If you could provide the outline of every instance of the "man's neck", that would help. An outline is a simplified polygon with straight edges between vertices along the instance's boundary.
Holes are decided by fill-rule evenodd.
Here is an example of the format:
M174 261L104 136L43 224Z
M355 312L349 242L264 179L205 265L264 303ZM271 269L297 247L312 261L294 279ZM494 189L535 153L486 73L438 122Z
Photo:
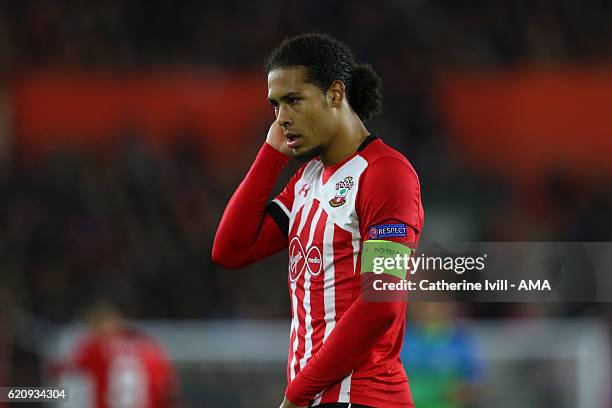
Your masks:
M332 166L341 162L356 152L359 147L368 136L370 134L356 114L353 118L340 128L338 132L320 155L321 160L325 166Z

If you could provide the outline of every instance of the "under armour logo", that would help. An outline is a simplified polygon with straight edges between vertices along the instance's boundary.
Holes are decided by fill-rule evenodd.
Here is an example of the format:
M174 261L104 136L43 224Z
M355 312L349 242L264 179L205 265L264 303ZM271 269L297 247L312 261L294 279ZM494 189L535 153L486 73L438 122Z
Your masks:
M310 186L307 184L303 184L301 188L298 193L298 195L303 193L303 196L306 197L310 189Z
M289 275L291 282L295 282L306 269L313 276L317 276L321 273L322 267L322 258L320 249L316 246L312 246L305 251L298 237L294 237L289 244Z

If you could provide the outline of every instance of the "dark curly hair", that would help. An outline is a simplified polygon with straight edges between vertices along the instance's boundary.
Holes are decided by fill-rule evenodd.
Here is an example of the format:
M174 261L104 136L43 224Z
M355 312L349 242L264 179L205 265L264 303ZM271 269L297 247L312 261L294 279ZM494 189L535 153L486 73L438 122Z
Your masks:
M364 123L369 118L382 114L382 81L369 64L356 64L351 49L341 42L325 34L311 33L286 39L271 53L267 59L265 68L268 73L275 69L296 67L301 66L305 67L307 75L307 81L317 86L325 93L336 79L344 83L349 104Z

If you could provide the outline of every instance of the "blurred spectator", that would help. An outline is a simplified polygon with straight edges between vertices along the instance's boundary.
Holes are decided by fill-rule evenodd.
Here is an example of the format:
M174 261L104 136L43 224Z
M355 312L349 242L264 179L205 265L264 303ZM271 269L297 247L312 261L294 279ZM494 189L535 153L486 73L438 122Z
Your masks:
M431 408L463 408L474 407L479 398L479 389L482 376L482 364L473 338L456 323L456 305L451 302L424 302L411 304L408 311L411 321L407 329L401 357L410 382L413 399L416 407Z
M177 406L178 388L177 377L162 348L151 338L147 335L127 326L117 308L106 303L97 303L89 312L89 321L91 325L91 332L77 345L72 361L55 363L52 367L56 374L70 370L76 370L87 376L93 384L94 391L92 407L101 408L171 408Z

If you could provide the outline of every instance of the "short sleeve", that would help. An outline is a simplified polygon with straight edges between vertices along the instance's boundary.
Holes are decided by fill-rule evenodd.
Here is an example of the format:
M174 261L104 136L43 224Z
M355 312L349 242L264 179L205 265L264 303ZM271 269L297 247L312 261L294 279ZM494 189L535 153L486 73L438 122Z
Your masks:
M415 171L408 162L394 157L386 157L377 160L366 169L360 181L356 210L360 221L360 232L363 240L376 239L384 239L416 245L423 226L423 210L421 200L419 181Z

